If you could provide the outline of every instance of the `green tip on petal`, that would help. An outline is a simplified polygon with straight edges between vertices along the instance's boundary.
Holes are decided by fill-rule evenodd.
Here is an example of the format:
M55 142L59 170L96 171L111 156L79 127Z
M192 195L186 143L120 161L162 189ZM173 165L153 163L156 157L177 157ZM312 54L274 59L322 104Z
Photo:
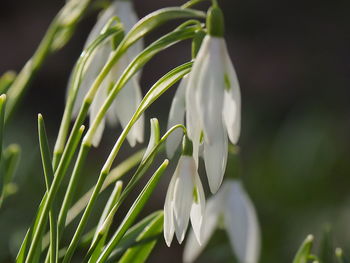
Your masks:
M219 37L223 37L224 35L224 18L222 10L220 9L218 5L212 5L214 6L210 7L208 11L206 25L207 25L208 33L210 36Z
M183 140L182 151L182 155L187 156L192 156L193 154L193 145L191 140L185 135L184 134Z

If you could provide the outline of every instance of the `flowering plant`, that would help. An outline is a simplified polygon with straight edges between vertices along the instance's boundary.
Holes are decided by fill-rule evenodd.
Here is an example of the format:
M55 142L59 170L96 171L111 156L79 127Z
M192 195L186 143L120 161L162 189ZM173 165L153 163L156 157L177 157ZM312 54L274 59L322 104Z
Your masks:
M179 7L169 7L155 11L139 20L130 1L114 0L103 10L88 37L83 50L70 76L64 112L52 154L47 137L43 115L38 114L38 133L42 165L46 189L36 214L21 243L15 262L19 263L46 262L54 263L59 262L146 262L162 232L167 246L171 245L174 233L179 243L183 243L190 221L192 228L185 245L183 260L192 263L206 247L215 229L223 227L227 231L230 245L237 261L241 263L259 263L261 244L261 234L258 217L253 203L238 176L227 168L228 158L238 155L237 145L241 130L241 96L239 82L225 42L224 15L217 0L208 1L210 7L205 11L198 10L194 7L203 0L192 0ZM10 73L4 74L0 81L0 129L1 193L0 205L11 193L12 181L19 155L19 147L12 145L2 149L2 140L11 117L33 78L47 57L61 48L69 41L77 25L92 5L93 0L68 0L53 21L34 55L17 75ZM163 75L143 96L139 81L143 67L158 53L185 39L192 41L192 59ZM78 185L91 148L99 146L106 124L113 126L118 124L122 127L92 189L74 203ZM126 139L131 147L144 142L145 117L144 112L168 90L180 82L170 108L168 129L161 137L158 119L150 119L151 129L147 147L114 167L114 162ZM138 218L168 166L169 162L178 162L170 180L164 203L164 209L153 213L140 220ZM122 220L114 231L115 218L125 200L140 182L163 149L164 144L169 160L165 159L147 181ZM145 47L143 38L166 22L180 19L187 20ZM114 186L99 218L91 229L88 223L95 210L97 202L103 191L111 185ZM312 237L308 237L296 255L294 262L300 263L318 259L311 252ZM64 243L64 237L74 219L78 221L68 243ZM203 179L200 158L204 160L205 173L211 194L206 194ZM124 175L135 166L136 170L128 181ZM341 250L337 250L337 259L343 260ZM63 183L65 176L69 181L67 188ZM89 126L83 125L89 117ZM58 193L64 194L62 201Z

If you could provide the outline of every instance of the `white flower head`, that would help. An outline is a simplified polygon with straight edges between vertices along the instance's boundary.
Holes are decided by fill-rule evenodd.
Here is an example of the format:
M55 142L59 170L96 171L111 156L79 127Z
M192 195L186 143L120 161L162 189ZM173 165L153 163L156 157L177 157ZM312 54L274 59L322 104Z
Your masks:
M227 180L217 194L213 196L208 200L204 215L205 219L203 227L202 244L200 245L197 241L193 232L190 233L185 246L183 257L185 263L193 262L199 255L205 247L213 233L220 223L223 223L224 227L227 231L231 246L237 258L240 263L257 263L259 258L261 241L260 233L260 229L256 213L253 205L249 197L246 193L240 181L236 180ZM222 218L224 222L219 222Z
M204 39L198 53L189 76L184 78L181 82L173 100L169 116L168 126L184 123L186 114L186 126L188 130L188 135L193 143L193 156L197 164L200 147L203 144L203 155L211 193L216 193L222 182L226 167L228 147L228 138L234 145L238 142L241 124L241 100L239 84L236 73L228 53L222 30L216 23L214 27L209 25L213 24L211 20L222 22L220 19L221 11L217 11L217 8L212 8L208 15L211 19L207 22L209 34ZM173 155L180 140L180 132L170 137L167 143L167 152L170 158Z
M204 218L203 218L205 206L205 197L203 188L197 171L197 167L195 161L192 156L186 155L185 154L180 157L178 164L170 182L167 192L164 207L164 239L169 247L171 243L175 232L178 242L181 244L183 240L190 220L198 243L201 243L202 227Z
M109 124L115 124L120 123L123 128L125 127L136 110L142 98L141 89L139 85L140 73L133 76L119 93L107 113L107 119ZM111 87L115 83L132 60L142 51L143 47L142 41L138 41L125 53L113 67L100 86L98 91L95 96L90 109L90 124L94 121L100 109L107 97ZM101 13L97 22L90 33L86 42L85 47L92 43L98 36L107 22L114 16L118 16L123 24L126 33L137 23L138 19L132 5L131 1L126 1L114 0L108 8ZM112 51L112 45L110 41L105 41L94 53L85 69L84 75L73 110L73 116L77 116L80 107L85 96L103 67L111 55ZM138 142L143 142L144 121L144 117L141 116L129 133L127 137L130 145L133 146ZM94 147L99 145L105 125L105 120L103 120L96 131L93 141Z

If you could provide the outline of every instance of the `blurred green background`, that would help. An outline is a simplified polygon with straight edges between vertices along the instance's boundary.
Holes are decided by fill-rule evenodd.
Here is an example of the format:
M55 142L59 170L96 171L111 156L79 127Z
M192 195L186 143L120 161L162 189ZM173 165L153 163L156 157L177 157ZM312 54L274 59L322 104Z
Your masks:
M241 151L243 179L246 188L256 207L262 230L263 249L260 263L290 262L298 247L307 234L313 233L319 241L326 223L332 225L335 246L341 246L350 254L350 232L348 228L350 217L350 140L350 30L349 1L255 0L222 1L221 2L226 18L226 36L230 53L240 81L243 101L242 134L239 144ZM20 192L7 199L0 211L0 262L12 262L19 243L32 219L45 188L39 153L36 123L36 117L39 112L44 115L52 148L54 143L63 109L66 85L71 70L80 53L87 35L96 20L96 12L88 15L79 26L74 37L65 48L49 58L31 86L6 133L5 144L18 143L22 148L21 164L15 178ZM53 17L62 5L64 0L2 1L0 11L0 73L10 69L18 71L34 51ZM145 93L155 81L172 68L190 59L190 42L184 42L156 56L143 70L142 87ZM79 194L90 188L98 176L98 172L120 131L120 127L107 129L102 144L91 152L81 180ZM198 262L234 262L224 232L219 231L212 243L218 248L207 250ZM181 262L182 247L174 243L169 250L161 238L149 262ZM170 102L176 87L167 92L146 114L147 118L156 117L160 120L162 131L165 131ZM162 208L168 183L176 163L175 159L142 215ZM167 0L147 1L135 0L136 13L141 17L158 8L181 4L185 1ZM146 38L146 45L174 27L178 23L170 23ZM116 164L136 150L125 145L120 156L116 159ZM101 212L105 193L96 209L96 216ZM124 208L116 219L120 221L125 213ZM157 159L157 164L166 157L162 156ZM203 182L207 188L207 181L203 175ZM65 243L70 239L69 231ZM97 222L92 218L91 225ZM204 4L198 7L208 7Z

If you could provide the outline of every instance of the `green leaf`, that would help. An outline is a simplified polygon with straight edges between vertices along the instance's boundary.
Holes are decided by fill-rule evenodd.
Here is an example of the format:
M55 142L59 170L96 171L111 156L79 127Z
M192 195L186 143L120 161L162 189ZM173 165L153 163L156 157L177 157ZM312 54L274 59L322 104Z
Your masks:
M137 243L126 251L123 256L118 263L127 263L131 262L138 263L142 263L146 261L154 247L159 237L163 230L163 220L164 216L161 212L148 226L144 228L143 232L137 237L136 241Z
M297 252L297 253L294 258L293 263L307 263L310 255L313 243L314 237L311 235L309 235L304 241Z
M48 142L43 116L40 114L38 114L38 124L39 142L42 161L43 168L44 172L45 180L47 191L49 190L54 175L52 166L51 161L51 155Z
M100 263L105 262L118 244L128 229L132 224L145 205L156 186L158 182L160 177L164 172L169 162L167 159L163 163L154 174L137 198L130 209L128 213L119 227L109 242L105 247L100 256L97 262Z

